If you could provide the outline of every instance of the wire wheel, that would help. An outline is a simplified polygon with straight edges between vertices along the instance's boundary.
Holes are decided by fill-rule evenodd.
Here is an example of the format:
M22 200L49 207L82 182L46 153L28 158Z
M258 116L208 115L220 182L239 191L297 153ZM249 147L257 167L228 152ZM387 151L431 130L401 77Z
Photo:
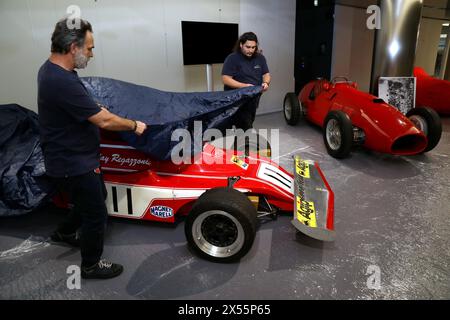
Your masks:
M342 141L341 133L339 124L337 120L333 119L332 119L327 123L326 132L326 138L331 149L333 150L337 150L341 147Z
M422 131L425 135L428 135L428 126L426 120L422 117L417 115L413 115L409 117L409 120L413 123L415 127Z
M430 108L426 107L418 107L410 110L406 115L408 118L414 125L416 127L424 133L428 140L428 144L424 151L427 152L435 148L439 142L441 138L442 132L442 125L441 120L439 116L436 111Z
M347 157L350 153L353 142L353 127L350 119L347 114L342 111L338 110L333 110L328 113L325 119L324 124L323 137L325 145L329 154L334 157L339 159Z
M284 115L286 122L290 125L294 125L298 123L299 121L303 116L303 107L296 94L292 92L286 94L284 100L283 105L283 109Z

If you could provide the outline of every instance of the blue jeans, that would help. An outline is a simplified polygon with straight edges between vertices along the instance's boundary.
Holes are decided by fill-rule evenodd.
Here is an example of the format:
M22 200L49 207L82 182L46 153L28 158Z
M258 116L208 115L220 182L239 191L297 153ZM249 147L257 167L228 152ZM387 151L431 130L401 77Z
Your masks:
M80 248L82 261L80 266L88 267L97 263L100 259L103 252L104 236L107 219L107 211L105 203L107 193L102 174L92 171L82 175L64 178L55 178L59 190L69 194L70 203L74 205L66 219L59 225L57 231L64 234L73 234L80 228Z

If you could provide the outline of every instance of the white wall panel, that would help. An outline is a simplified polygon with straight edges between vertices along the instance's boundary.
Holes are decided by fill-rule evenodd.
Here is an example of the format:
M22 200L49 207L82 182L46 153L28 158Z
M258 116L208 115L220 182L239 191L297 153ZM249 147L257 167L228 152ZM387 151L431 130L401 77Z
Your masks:
M95 43L94 56L86 69L78 71L81 76L105 76L144 85L163 90L183 92L206 91L206 69L204 65L184 66L182 55L181 20L240 23L242 31L253 30L258 34L264 53L267 57L273 80L269 93L265 94L258 113L281 109L281 102L286 91L292 91L294 84L293 79L295 16L295 0L284 1L266 0L187 0L134 0L126 2L122 0L104 0L100 1L86 0L0 0L0 26L4 31L0 35L0 104L9 103L18 103L36 111L37 107L36 102L37 91L36 78L38 70L50 53L50 39L55 23L67 13L67 8L71 5L78 5L81 9L82 18L89 20L93 26ZM215 64L213 68L214 90L222 90L221 74L222 64ZM219 39L205 39L205 50L208 50L208 44Z
M340 76L344 76L358 83L360 89L367 92L370 88L370 82L372 62L374 43L375 31L367 29L366 23L368 16L365 10L357 8L344 6L336 5L335 10L334 36L333 43L332 70L331 77Z
M415 65L424 68L427 73L431 75L434 75L439 44L441 31L442 31L442 24L446 21L440 20L436 20L432 19L422 18L420 25L418 41L416 53Z
M0 1L0 42L0 104L17 103L28 108L34 109L35 104L34 93L36 90L36 80L37 64L39 60L39 51L33 38L34 32L29 13L27 1Z
M284 97L287 92L294 91L294 62L295 40L295 24L296 0L283 1L267 0L241 0L240 35L244 32L251 31L256 33L263 53L267 60L268 65L272 78L270 89L267 93L264 93L261 99L258 114L281 110Z
M335 8L335 16L333 40L332 63L331 78L338 76L343 76L350 77L351 62L352 54L352 32L354 11L357 9L337 5Z

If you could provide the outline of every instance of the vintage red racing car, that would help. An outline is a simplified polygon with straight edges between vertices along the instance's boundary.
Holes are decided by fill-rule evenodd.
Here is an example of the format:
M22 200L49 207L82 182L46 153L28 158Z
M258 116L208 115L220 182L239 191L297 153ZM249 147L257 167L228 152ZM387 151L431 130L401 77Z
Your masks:
M431 76L426 73L424 69L419 67L414 67L414 75L417 80L417 85L416 104L420 106L426 106L433 109L440 114L446 115L450 115L450 81L442 80Z
M413 155L432 150L438 143L441 137L442 127L439 116L433 109L422 107L411 109L405 116L396 108L375 96L357 89L357 84L343 77L337 77L331 81L320 79L309 82L301 91L298 96L294 93L287 93L284 100L284 117L289 125L295 125L302 117L323 128L323 139L328 153L335 158L344 158L349 155L353 146L360 145L379 152L397 155Z

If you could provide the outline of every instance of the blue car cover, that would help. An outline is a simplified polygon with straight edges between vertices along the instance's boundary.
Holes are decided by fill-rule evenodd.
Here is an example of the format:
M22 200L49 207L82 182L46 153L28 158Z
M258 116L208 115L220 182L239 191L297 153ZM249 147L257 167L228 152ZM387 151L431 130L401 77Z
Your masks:
M39 127L37 114L32 111L15 104L9 104L7 105L0 105L0 148L1 152L0 161L0 216L15 216L24 214L29 212L48 202L53 191L54 187L45 174L45 169L42 151L40 146L39 137Z
M142 121L149 126L142 136L138 136L131 132L119 132L120 137L130 145L158 160L166 160L170 159L172 149L181 141L179 140L172 141L172 133L177 129L185 129L190 132L191 142L191 155L195 155L202 150L202 145L194 137L194 121L202 121L202 134L208 129L214 128L220 130L224 134L226 129L232 128L233 118L240 108L256 108L258 99L262 91L262 86L254 86L228 91L182 93L168 92L108 78L96 77L82 77L81 81L97 103L104 105L113 113L125 118Z

